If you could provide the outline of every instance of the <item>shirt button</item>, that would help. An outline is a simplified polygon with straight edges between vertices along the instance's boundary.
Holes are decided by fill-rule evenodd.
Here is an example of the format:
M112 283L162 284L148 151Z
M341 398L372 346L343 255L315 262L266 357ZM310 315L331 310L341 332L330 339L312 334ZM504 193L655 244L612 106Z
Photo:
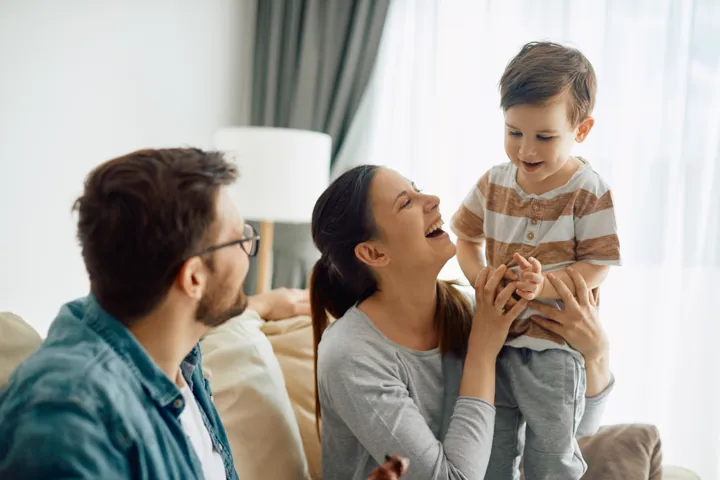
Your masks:
M535 203L532 207L533 210L537 212L539 210L539 206L536 204Z
M182 408L183 404L183 401L180 399L176 399L173 403L174 407L177 409L178 409Z
M224 451L224 446L220 443L219 442L218 447L219 451L222 452Z
M532 219L531 222L532 225L536 225L538 223L537 219Z
M531 232L530 231L527 235L527 239L532 240L534 238L534 234Z

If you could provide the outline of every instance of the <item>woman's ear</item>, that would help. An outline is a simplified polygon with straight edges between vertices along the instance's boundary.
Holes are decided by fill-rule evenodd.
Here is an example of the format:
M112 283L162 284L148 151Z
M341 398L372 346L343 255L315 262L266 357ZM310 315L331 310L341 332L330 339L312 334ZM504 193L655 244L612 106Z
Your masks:
M587 137L592 129L594 125L594 118L589 116L580 123L576 129L576 141L581 144Z
M378 268L386 266L390 263L390 257L379 249L377 243L370 241L366 242L362 242L355 247L355 255L360 261L369 266Z

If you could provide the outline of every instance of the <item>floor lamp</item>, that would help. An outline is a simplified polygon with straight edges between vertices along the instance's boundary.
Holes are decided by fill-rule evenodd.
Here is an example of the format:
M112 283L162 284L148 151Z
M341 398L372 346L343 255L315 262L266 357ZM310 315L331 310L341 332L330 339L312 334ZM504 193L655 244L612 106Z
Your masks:
M215 148L228 154L239 165L240 177L230 190L244 219L260 221L260 246L258 257L257 293L262 293L270 288L272 267L273 229L274 222L295 223L310 223L314 204L329 182L331 150L331 137L323 133L302 130L268 127L228 127L217 131L215 138Z

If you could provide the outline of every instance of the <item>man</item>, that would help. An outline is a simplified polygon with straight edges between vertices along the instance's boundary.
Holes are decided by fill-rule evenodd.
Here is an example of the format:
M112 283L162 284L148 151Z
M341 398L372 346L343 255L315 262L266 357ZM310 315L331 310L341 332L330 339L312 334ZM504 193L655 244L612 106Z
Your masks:
M78 213L78 237L90 282L90 296L63 305L42 346L15 370L0 398L0 478L98 478L237 479L224 428L213 405L207 380L203 377L199 340L207 331L242 313L248 304L242 288L250 257L256 253L259 239L254 230L243 221L226 188L237 178L237 171L220 153L189 149L142 150L105 162L90 173L86 180L83 193L74 206ZM259 310L273 308L256 297L253 306Z
M226 435L212 402L207 380L203 379L198 341L207 330L243 312L247 304L242 288L249 261L259 245L256 233L243 222L226 189L237 177L236 169L218 153L192 149L142 150L101 164L87 177L83 194L74 205L78 213L78 237L90 281L90 296L62 306L42 347L16 370L0 397L0 478L178 478L237 479Z

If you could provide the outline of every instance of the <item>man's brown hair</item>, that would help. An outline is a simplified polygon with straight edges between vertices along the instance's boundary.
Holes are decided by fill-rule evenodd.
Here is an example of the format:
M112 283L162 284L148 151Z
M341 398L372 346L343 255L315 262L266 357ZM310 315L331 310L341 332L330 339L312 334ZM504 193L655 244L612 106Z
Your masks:
M176 149L142 150L108 161L97 167L86 177L83 195L78 198L73 207L78 213L78 237L85 265L89 275L91 291L105 310L127 325L154 309L165 297L184 261L211 242L214 229L216 197L220 187L232 183L237 177L237 169L220 153L188 148Z
M563 92L569 92L571 101L568 107L568 118L572 126L576 126L593 112L597 87L597 79L591 63L579 50L550 42L530 42L523 46L519 53L509 62L500 80L501 106L505 112L513 106L525 104L545 104Z

